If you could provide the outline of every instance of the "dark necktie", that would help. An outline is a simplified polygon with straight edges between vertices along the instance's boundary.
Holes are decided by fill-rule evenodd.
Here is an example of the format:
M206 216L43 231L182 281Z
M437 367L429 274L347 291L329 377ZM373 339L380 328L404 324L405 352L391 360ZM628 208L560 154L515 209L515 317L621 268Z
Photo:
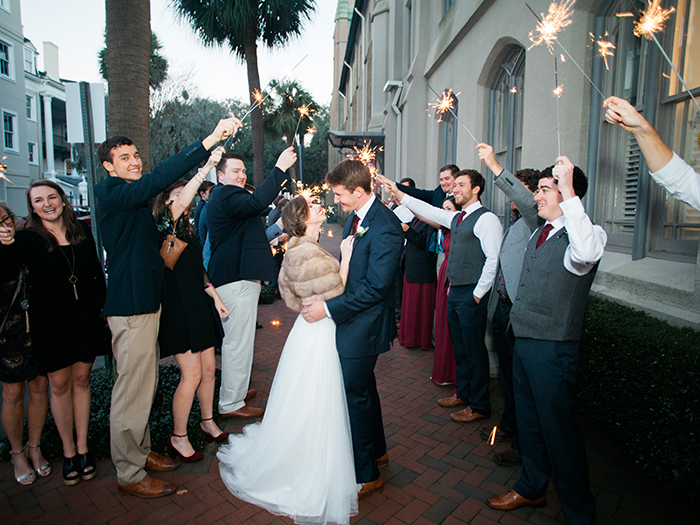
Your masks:
M547 239L550 232L553 228L554 227L550 224L546 224L543 228L537 241L536 248L536 249L540 247Z
M466 212L464 211L462 211L459 216L457 221L457 225L458 227L466 216Z
M359 215L355 214L353 219L351 235L355 235L360 221Z

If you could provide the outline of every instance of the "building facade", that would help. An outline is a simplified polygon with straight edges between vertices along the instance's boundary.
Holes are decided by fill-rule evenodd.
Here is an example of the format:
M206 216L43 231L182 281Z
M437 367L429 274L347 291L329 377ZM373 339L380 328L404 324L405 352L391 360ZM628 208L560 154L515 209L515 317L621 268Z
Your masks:
M40 178L51 178L63 186L67 194L75 204L81 204L86 187L81 177L71 176L69 165L71 149L67 141L66 127L65 88L59 76L58 61L58 48L50 42L43 42L44 72L37 70L37 59L39 53L33 44L23 36L20 7L20 0L0 0L0 110L2 114L2 147L0 151L0 162L7 166L5 175L11 182L0 180L0 199L5 200L18 216L26 215L26 190L31 181Z
M336 20L334 77L336 81L331 108L331 130L377 132L385 135L384 173L391 178L412 177L420 187L436 188L439 167L449 163L480 170L488 180L483 203L505 220L508 206L505 196L491 184L492 177L480 162L475 147L478 141L492 144L500 164L512 171L527 167L542 169L553 164L560 151L584 170L589 179L589 191L584 201L588 214L608 232L608 246L594 285L594 292L676 323L700 328L700 212L672 198L652 181L632 135L604 121L603 98L612 94L629 100L658 130L663 140L692 166L700 163L700 113L654 42L634 35L633 28L647 2L627 0L577 0L570 23L549 52L546 45L533 46L528 34L536 28L537 20L524 4L505 0L338 0ZM665 0L661 5L676 8L657 38L693 93L700 95L700 74L692 67L700 48L694 29L700 30L700 0ZM447 89L454 95L453 112L440 113L432 106ZM533 0L528 2L536 13L546 13L551 0ZM613 56L600 57L599 39L614 44ZM556 85L561 86L561 97L554 96Z

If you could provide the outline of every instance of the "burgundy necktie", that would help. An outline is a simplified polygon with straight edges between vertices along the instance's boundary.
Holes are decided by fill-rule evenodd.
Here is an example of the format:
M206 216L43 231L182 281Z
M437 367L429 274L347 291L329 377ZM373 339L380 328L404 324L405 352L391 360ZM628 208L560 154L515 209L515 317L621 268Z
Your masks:
M359 215L355 214L353 219L351 235L355 235L360 221Z
M553 228L554 227L550 224L546 224L543 228L541 232L537 241L536 248L536 249L540 247L547 239L550 232Z
M459 226L465 217L466 216L466 212L464 211L462 211L459 216L457 222L457 226Z

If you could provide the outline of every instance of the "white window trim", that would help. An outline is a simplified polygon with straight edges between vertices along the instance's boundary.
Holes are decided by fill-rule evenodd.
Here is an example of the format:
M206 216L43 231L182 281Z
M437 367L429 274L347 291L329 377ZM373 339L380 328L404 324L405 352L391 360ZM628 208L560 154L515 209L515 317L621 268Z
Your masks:
M19 132L18 134L19 121L18 114L12 111L2 108L1 110L3 122L2 135L2 143L4 151L12 153L18 154L20 153L19 146ZM7 148L5 145L5 138L4 117L6 113L14 117L14 128L13 132L14 138L13 142L16 148Z
M14 44L5 40L0 39L0 42L8 47L8 58L10 73L10 75L7 75L0 73L0 78L14 82L15 82L15 72L14 49Z
M39 165L38 156L38 145L36 142L28 141L28 152L29 164L38 166ZM34 145L34 160L33 162L29 156L29 155L31 151L30 145Z
M26 93L26 97L31 97L31 116L26 118L28 119L26 120L33 122L37 122L37 104L36 95L30 93Z
M0 8L1 8L6 11L6 12L11 13L10 0L0 0Z

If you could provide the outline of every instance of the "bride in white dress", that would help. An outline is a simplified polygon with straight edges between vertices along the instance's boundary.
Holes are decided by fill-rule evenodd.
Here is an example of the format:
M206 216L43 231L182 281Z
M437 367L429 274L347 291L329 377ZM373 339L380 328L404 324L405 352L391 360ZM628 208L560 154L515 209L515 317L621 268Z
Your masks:
M335 343L335 324L329 317L309 325L300 314L291 330L281 355L262 422L246 426L241 434L230 436L229 443L219 448L220 474L228 489L238 498L266 509L274 514L288 516L298 523L324 524L329 523L348 524L351 516L358 514L358 503L349 419L340 364ZM326 300L343 293L354 238L350 237L341 243L342 265L316 242L320 227L326 218L322 207L316 203L309 204L304 197L297 197L284 207L282 219L290 238L278 280L281 295L289 308L300 312L303 302L319 299Z

